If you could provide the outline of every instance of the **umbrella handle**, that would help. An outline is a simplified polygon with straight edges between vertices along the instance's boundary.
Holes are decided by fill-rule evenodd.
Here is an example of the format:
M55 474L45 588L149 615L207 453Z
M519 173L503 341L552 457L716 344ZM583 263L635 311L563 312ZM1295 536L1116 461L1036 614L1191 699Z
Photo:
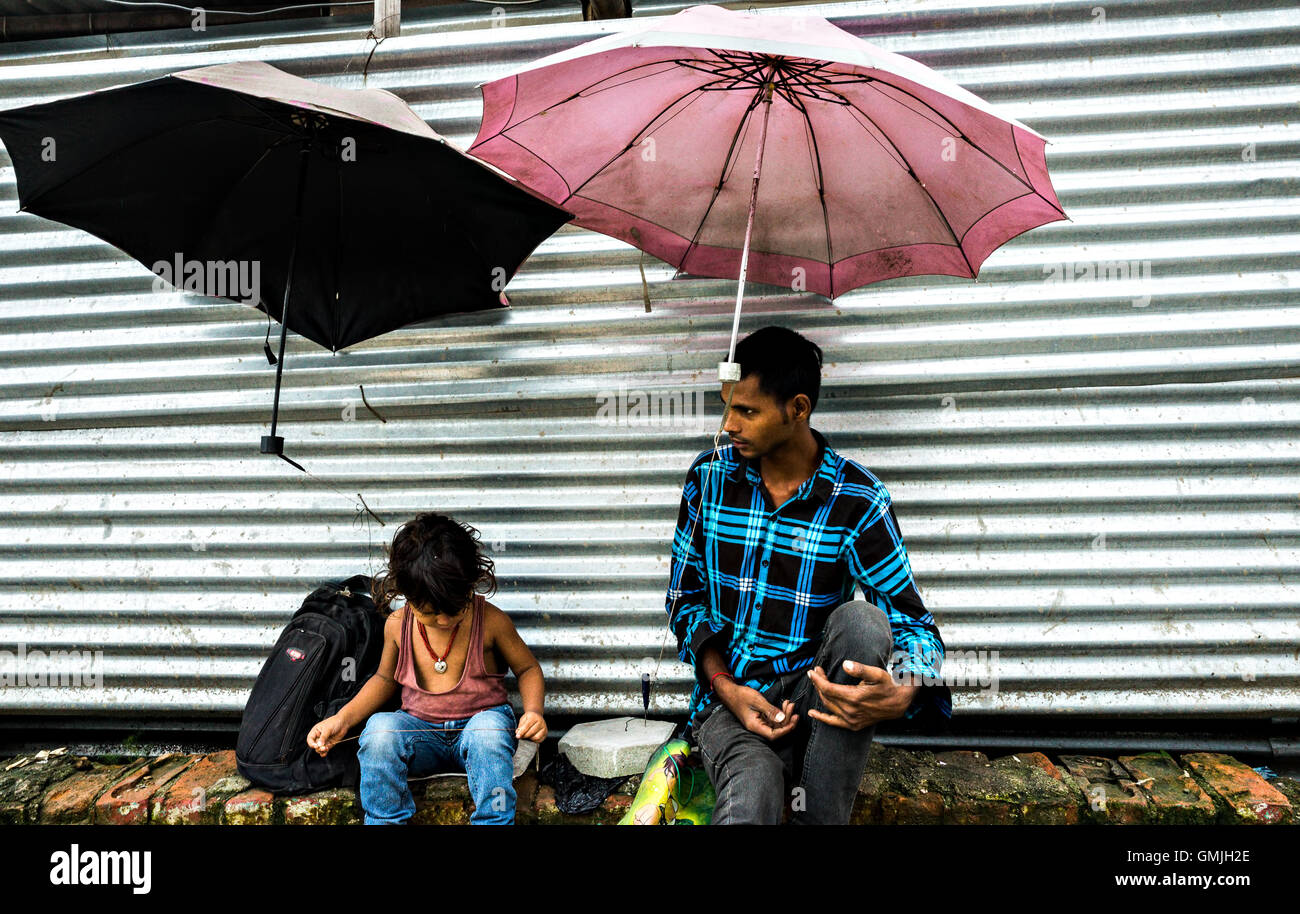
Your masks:
M301 151L291 249L288 262L281 316L281 327L270 435L261 436L260 453L283 456L284 437L276 435L287 330L287 318L291 294L292 283L300 232L301 217L305 192L306 176L310 150L310 142L304 141Z
M771 68L764 86L764 115L756 155L746 227L743 246L739 279L728 358L727 362L719 364L719 381L739 381L739 369L734 362L744 290L746 280L749 251L756 208L756 201L772 100L773 83L771 79Z

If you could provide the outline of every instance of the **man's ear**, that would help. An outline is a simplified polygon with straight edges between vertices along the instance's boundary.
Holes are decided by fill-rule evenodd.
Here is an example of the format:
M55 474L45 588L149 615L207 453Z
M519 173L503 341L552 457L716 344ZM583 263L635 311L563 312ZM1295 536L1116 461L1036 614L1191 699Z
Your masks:
M792 418L796 421L807 421L811 413L811 399L805 394L796 394L791 402L792 408Z

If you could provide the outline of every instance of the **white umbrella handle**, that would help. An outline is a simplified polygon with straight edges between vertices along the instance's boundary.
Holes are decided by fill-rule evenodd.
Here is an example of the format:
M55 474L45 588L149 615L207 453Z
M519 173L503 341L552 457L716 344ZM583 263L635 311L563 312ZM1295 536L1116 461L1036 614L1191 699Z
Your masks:
M727 363L719 363L719 381L740 381L740 367L734 362L747 270L748 256L756 208L756 201L772 99L773 84L771 80L771 70L769 70L769 77L764 86L764 114L756 156L743 246L737 295Z

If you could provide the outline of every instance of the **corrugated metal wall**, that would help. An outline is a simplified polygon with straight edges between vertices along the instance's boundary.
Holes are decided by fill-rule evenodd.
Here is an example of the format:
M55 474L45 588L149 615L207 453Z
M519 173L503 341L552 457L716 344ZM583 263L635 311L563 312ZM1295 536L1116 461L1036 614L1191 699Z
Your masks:
M1048 161L1069 221L1034 230L992 256L977 283L927 277L866 287L831 304L751 285L742 332L776 321L804 332L826 349L828 365L815 425L891 490L920 587L947 640L957 713L1256 717L1300 713L1300 303L1297 299L1300 185L1300 16L1293 5L1263 2L837 3L808 7L852 32L934 67L1051 138ZM670 269L647 262L653 313L643 311L636 251L603 236L567 227L542 246L508 289L514 309L390 334L334 355L291 336L280 431L311 477L256 451L268 423L274 371L261 355L266 319L244 306L150 292L152 274L95 238L16 211L12 167L2 157L0 174L0 650L102 651L102 688L0 688L5 722L63 719L233 724L274 635L316 580L372 570L397 524L420 509L443 509L479 527L497 559L505 607L544 663L553 713L639 712L638 677L661 653L668 545L683 473L718 421L714 367L728 339L734 282L670 279ZM249 57L340 86L359 86L370 45L355 18L0 49L0 107L12 107ZM393 90L463 149L475 132L481 104L476 86L517 64L597 36L604 24L579 22L576 1L537 8L456 8L415 16L369 60L368 85ZM697 391L704 416L656 426L609 422L598 406L622 385L631 394ZM667 645L656 711L682 710L689 677ZM681 4L638 5L638 15L675 12ZM355 492L388 524L366 521Z

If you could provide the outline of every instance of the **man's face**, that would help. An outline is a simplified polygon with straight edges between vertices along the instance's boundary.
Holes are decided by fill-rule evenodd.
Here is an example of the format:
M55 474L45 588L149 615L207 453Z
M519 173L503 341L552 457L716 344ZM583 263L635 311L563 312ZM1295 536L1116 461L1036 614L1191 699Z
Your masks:
M794 419L801 398L806 401L806 397L799 395L784 405L760 389L757 375L751 374L734 384L731 407L723 428L739 455L749 460L761 458L792 438L798 427ZM724 382L720 394L724 405L733 383Z

